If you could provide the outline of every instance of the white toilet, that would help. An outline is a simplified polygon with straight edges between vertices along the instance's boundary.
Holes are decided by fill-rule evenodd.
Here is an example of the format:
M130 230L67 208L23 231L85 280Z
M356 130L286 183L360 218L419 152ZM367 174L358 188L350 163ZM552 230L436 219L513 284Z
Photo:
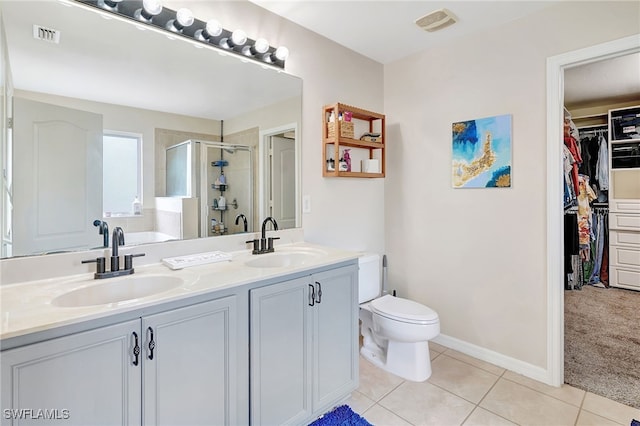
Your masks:
M440 326L438 314L430 308L413 301L389 295L382 295L380 268L380 256L376 254L367 254L359 257L359 294L361 329L363 340L361 355L380 368L408 380L420 382L429 378L431 374L431 367L428 341L440 333Z

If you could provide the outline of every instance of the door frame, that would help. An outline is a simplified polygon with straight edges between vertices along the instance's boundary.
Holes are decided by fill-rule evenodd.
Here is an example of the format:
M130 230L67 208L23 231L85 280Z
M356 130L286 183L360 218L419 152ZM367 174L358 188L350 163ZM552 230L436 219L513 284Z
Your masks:
M301 141L298 123L291 123L259 131L258 154L258 185L259 189L258 194L258 224L266 217L267 207L267 200L265 184L269 179L268 172L269 150L267 149L271 136L278 135L287 132L293 131L295 135L294 146L295 144L295 195L295 228L301 227L301 188L302 184L301 167L301 162L302 158L301 151Z
M640 52L640 34L627 37L547 58L547 192L547 258L547 383L558 387L564 383L564 319L563 250L564 246L563 235L563 196L561 183L563 178L562 160L564 102L564 70L589 63Z

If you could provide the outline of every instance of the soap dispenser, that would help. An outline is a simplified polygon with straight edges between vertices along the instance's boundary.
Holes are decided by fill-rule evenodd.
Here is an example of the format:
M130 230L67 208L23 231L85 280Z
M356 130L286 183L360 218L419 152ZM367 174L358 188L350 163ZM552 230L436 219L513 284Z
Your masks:
M142 211L142 205L138 197L139 196L136 196L132 204L132 210L134 215L141 215Z

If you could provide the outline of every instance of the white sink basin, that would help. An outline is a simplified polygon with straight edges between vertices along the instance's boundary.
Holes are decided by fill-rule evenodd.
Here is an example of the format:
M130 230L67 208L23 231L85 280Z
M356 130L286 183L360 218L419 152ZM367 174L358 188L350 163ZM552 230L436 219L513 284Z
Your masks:
M267 254L257 255L245 262L246 266L258 268L266 268L289 267L301 266L309 263L321 256L326 255L326 252L321 250L306 248L298 248L294 249L285 249Z
M99 283L80 288L61 295L55 298L52 302L53 305L61 307L74 307L98 305L114 303L133 300L142 298L164 292L180 286L184 281L180 278L172 276L156 275L148 276L131 276L113 281L109 277Z

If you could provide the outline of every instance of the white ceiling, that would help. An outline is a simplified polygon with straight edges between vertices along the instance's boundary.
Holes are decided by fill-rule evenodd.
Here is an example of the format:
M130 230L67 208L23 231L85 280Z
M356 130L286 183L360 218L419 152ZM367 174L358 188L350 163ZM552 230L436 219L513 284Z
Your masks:
M478 33L537 12L566 0L544 1L524 1L520 0L502 1L461 1L457 0L439 1L339 0L296 1L292 0L248 0L260 6L376 61L385 64L461 37ZM640 98L640 54L628 56L581 66L565 71L565 105L581 104L603 100L625 101ZM414 22L425 14L445 7L457 17L457 23L440 31L429 33L419 28Z
M301 0L249 0L258 5L376 61L385 64L459 37L479 32L509 22L554 5L559 1L467 1L451 0L447 1L401 0L394 1L384 0L342 0L338 1L322 0L309 1ZM414 22L419 18L440 8L446 8L458 19L456 24L435 32L428 32L418 27Z
M0 0L6 27L10 59L17 88L210 118L226 119L243 110L248 111L264 106L259 102L286 99L287 93L299 93L301 81L286 74L247 65L238 60L219 63L220 56L206 49L195 49L187 44L171 41L151 31L140 31L131 25L105 19L76 7L66 7L55 1L37 2ZM250 0L253 2L383 64L457 38L479 32L551 6L559 2L521 1L324 1L288 1ZM640 54L629 58L610 60L607 64L597 63L570 70L566 73L566 103L577 103L604 98L634 95L640 98ZM458 23L433 34L416 27L414 21L427 13L445 6L458 17ZM33 23L62 30L62 41L60 46L34 40L30 34ZM182 95L168 98L164 89L169 86ZM223 104L215 99L226 99ZM184 65L198 63L197 67Z

